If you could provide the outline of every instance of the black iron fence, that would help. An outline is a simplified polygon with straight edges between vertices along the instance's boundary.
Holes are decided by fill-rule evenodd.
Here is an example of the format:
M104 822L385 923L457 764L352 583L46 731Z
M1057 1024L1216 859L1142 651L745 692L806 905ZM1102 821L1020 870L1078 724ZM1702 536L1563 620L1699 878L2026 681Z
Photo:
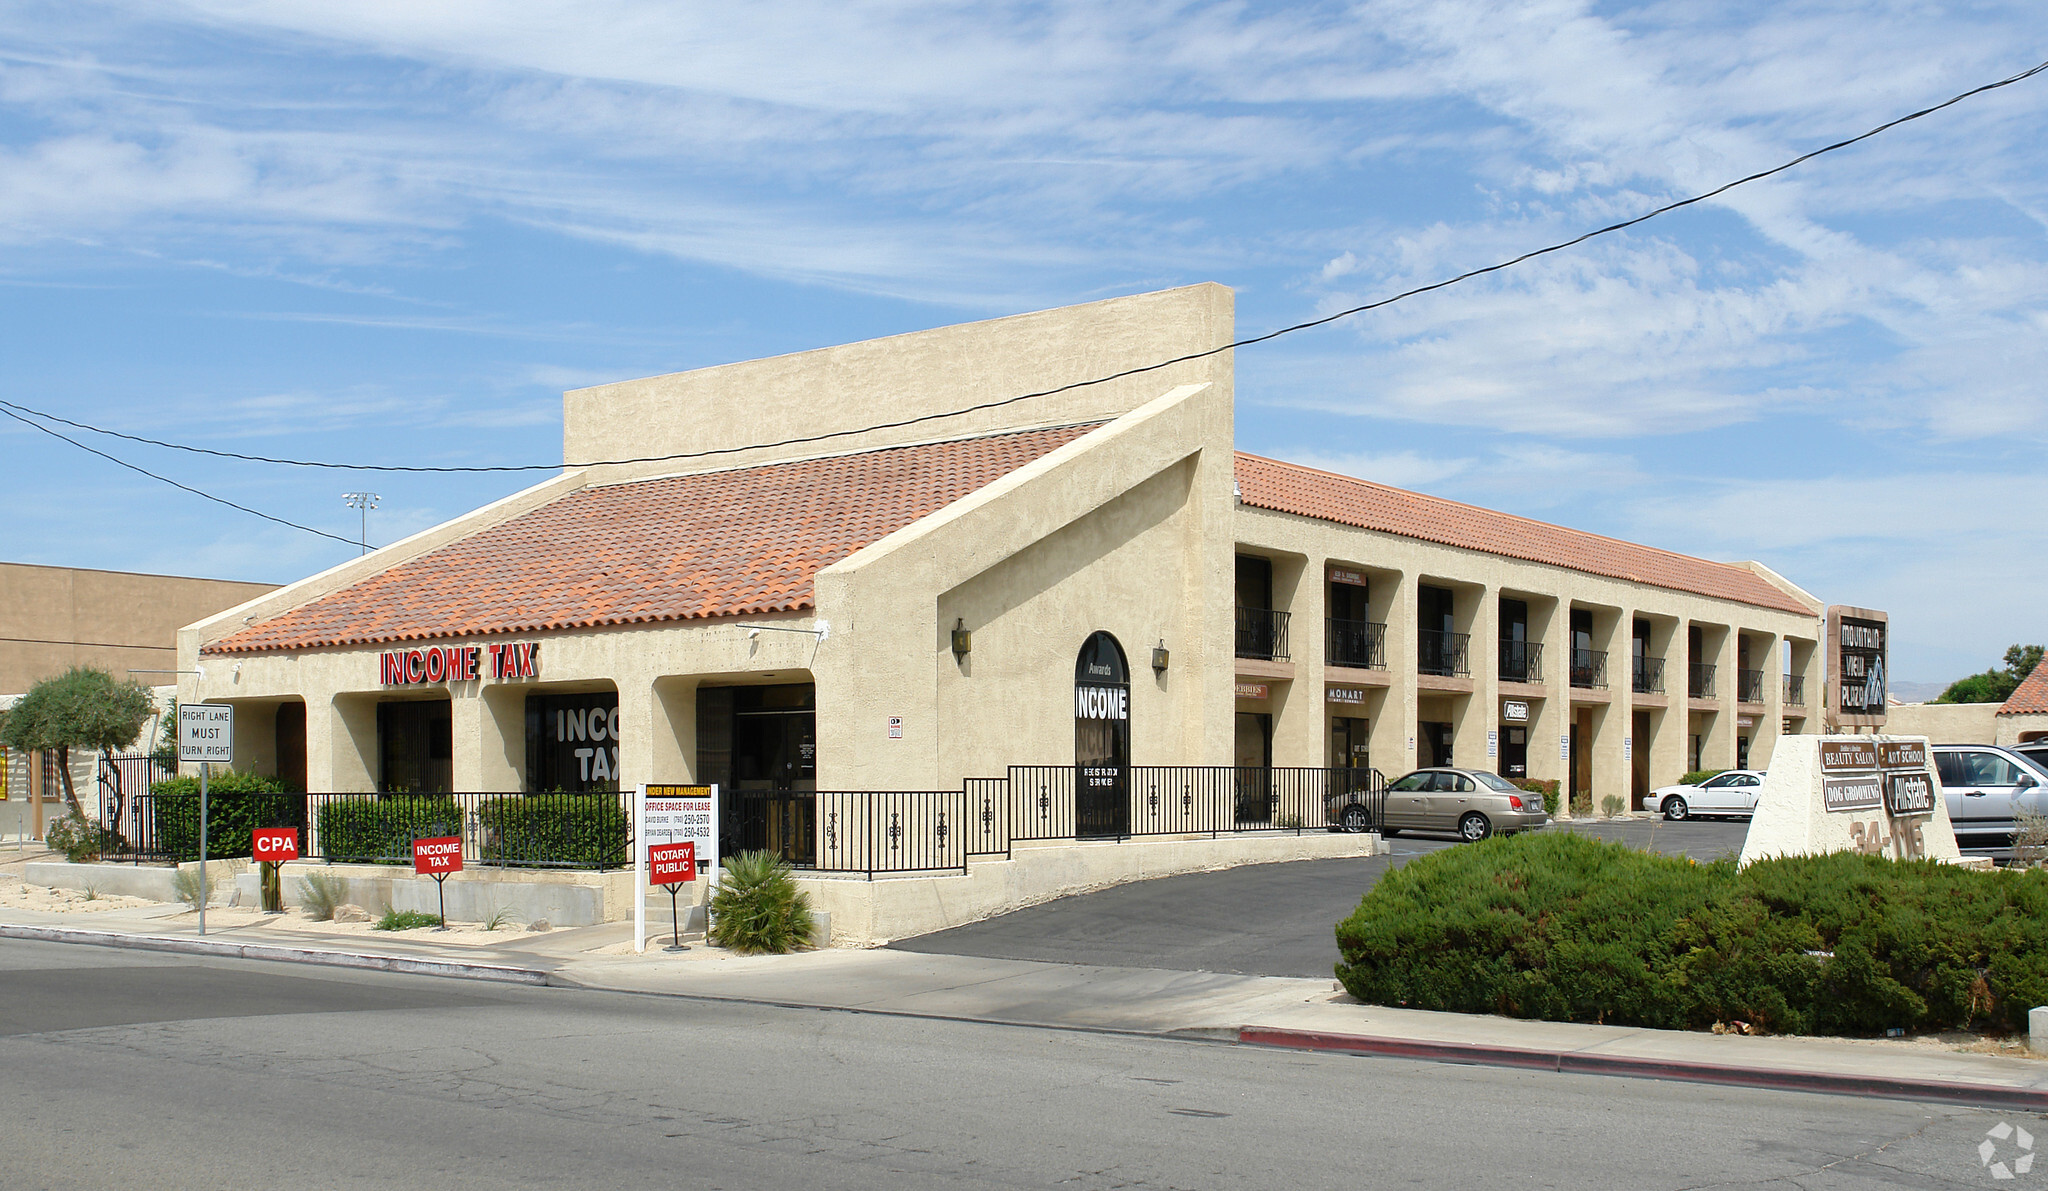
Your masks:
M1594 689L1606 689L1608 684L1606 675L1607 651L1584 649L1573 649L1570 671L1570 685L1577 688Z
M1764 702L1764 671L1757 669L1738 669L1738 701L1746 703L1759 704Z
M958 790L869 792L737 791L722 806L721 851L769 849L804 871L868 876L902 873L965 872L972 857L1008 857L1017 841L1302 832L1377 826L1384 811L1385 781L1377 769L1137 765L1117 773L1111 807L1078 799L1075 765L1013 767L1005 778L968 779ZM465 866L602 870L631 866L631 796L613 792L524 794L487 792L446 794L220 794L208 800L208 856L221 859L249 856L252 829L298 827L302 860L410 866L414 839L449 836L461 838ZM118 813L125 860L175 862L198 858L197 794L125 794Z
M1664 693L1664 658L1645 655L1633 657L1632 690L1637 693L1647 693L1660 694Z
M1376 670L1386 670L1385 641L1386 625L1382 623L1326 617L1326 664Z
M1290 659L1288 636L1289 612L1238 606L1235 621L1235 657L1282 661Z
M1503 681L1539 683L1544 682L1542 662L1543 643L1524 640L1502 639L1499 643L1499 679Z
M1708 663L1691 663L1689 667L1688 686L1688 694L1690 698L1715 698L1716 665Z
M1804 683L1804 675L1786 674L1784 678L1783 702L1788 706L1797 706L1801 707L1805 706Z
M101 855L103 859L136 863L160 859L155 816L148 802L151 784L176 775L175 766L163 764L148 754L101 755L94 792L97 800L97 822L101 830Z

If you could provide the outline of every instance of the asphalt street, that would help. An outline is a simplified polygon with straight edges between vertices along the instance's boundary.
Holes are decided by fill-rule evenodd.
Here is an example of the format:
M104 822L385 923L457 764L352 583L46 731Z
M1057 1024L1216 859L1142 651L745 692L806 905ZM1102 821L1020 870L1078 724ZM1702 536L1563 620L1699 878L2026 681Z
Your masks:
M542 989L0 941L0 1142L6 1186L27 1191L134 1186L175 1191L241 1186L392 1188L616 1187L789 1188L1215 1188L1505 1185L1627 1191L1733 1184L1811 1188L1989 1186L1977 1147L2003 1121L2048 1137L2048 1122L1983 1111L1896 1102L1271 1050L1215 1043L561 989ZM2020 1154L2010 1131L1995 1159Z
M1390 841L1392 855L1250 866L1143 881L1014 911L990 920L897 942L896 949L926 953L1251 975L1330 976L1337 958L1333 930L1382 874L1422 854L1459 845L1454 835L1431 836L1406 833ZM1748 828L1745 822L1646 820L1555 824L1545 830L1570 830L1664 853L1707 860L1739 850Z

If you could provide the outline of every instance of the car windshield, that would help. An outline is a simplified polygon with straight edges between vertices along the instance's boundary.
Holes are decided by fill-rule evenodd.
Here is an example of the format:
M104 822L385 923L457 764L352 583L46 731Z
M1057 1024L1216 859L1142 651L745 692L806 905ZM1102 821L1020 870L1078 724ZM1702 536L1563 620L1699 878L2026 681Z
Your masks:
M1474 775L1481 782L1492 789L1503 792L1518 792L1518 788L1499 776L1491 773L1479 772Z
M1416 772L1408 775L1398 780L1388 788L1394 791L1414 791L1426 789L1431 781L1433 774L1426 772Z

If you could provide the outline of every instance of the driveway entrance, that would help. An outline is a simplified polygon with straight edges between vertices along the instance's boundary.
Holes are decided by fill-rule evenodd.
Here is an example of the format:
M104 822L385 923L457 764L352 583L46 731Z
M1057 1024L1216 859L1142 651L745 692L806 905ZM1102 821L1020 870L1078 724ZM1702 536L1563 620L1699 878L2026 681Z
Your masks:
M1333 930L1383 874L1424 854L1459 845L1449 833L1438 839L1406 833L1392 842L1392 855L1249 866L1142 881L1026 908L990 920L897 942L893 950L1050 962L1254 975L1330 977L1336 958ZM1642 820L1553 825L1543 830L1571 830L1670 855L1688 855L1703 861L1740 851L1747 823Z

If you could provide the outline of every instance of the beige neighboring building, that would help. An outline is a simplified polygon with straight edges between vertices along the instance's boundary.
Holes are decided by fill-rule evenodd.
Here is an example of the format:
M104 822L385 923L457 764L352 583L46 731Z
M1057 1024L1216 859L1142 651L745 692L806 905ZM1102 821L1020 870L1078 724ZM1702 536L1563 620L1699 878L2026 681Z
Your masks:
M118 681L131 677L155 688L174 684L178 631L187 624L275 589L274 585L231 581L0 562L0 711L38 682L82 665L108 670ZM0 797L36 800L61 798L54 767L32 765L30 758L0 750ZM81 791L91 788L96 755L80 751L72 756L73 781ZM39 812L23 828L38 838L43 828ZM152 721L142 739L149 740L156 728Z
M716 781L730 792L807 804L816 791L945 791L1022 766L1057 767L1102 791L1016 801L1014 814L1070 814L1076 835L1138 833L1163 804L1134 766L1406 770L1446 760L1623 799L1693 768L1763 763L1780 732L1818 730L1824 605L1763 566L1691 558L1235 451L1229 351L1069 389L1062 387L1223 347L1234 337L1232 292L1202 285L566 393L564 455L570 461L689 455L660 462L583 464L466 516L192 624L180 634L181 698L235 703L238 763L304 780L309 791L528 791ZM827 850L827 815L783 820ZM1024 393L1051 395L953 414Z

